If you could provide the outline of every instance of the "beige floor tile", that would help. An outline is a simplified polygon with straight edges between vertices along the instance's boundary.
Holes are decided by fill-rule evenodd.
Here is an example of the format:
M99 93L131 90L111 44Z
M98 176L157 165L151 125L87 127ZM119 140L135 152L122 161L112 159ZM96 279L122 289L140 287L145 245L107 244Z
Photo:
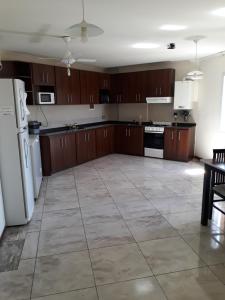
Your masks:
M40 234L38 250L38 256L43 256L62 253L77 251L83 250L87 249L87 245L85 236L83 226L78 225L75 227L61 228L61 229L45 231L41 231Z
M41 257L37 259L35 272L32 293L33 298L57 293L70 291L84 288L93 287L94 283L89 256L87 251L83 251L81 252L76 252L51 256Z
M216 276L225 286L225 264L216 264L218 265L213 265L209 266L209 268Z
M98 285L138 278L147 277L153 275L143 256L136 244L129 244L125 245L95 249L90 251L91 259L95 277L96 283Z
M127 228L124 222L120 221L116 222L98 223L85 225L85 229L89 248L97 248L110 246L124 244L131 243L135 242L131 234Z
M22 253L21 257L22 259L35 258L37 253L38 242L39 236L39 232L35 232L31 233L28 233L26 236L26 237Z
M151 240L164 238L178 236L178 232L165 220L165 218L159 215L159 216L142 217L140 218L128 220L126 222L132 234L137 242Z
M20 263L18 270L8 272L4 272L0 273L0 299L3 300L26 300L30 299L30 295L32 283L34 268L35 260L31 259L27 259L29 260L22 260Z
M195 268L204 264L200 259L186 243L179 237L170 238L148 241L139 243L141 250L146 258L154 274L160 274L178 271L188 269Z
M168 274L157 276L157 278L166 295L169 300L224 300L225 296L225 287L215 276L207 267L197 269L185 271Z
M163 293L163 292L160 287L155 278L145 278L143 279L138 279L125 282L116 283L98 287L99 300L116 300L114 299L121 300L151 300L149 299L156 300L166 300L166 298Z
M39 298L33 298L31 299L40 300L98 300L97 294L95 288L90 288L86 289L65 293L62 293L48 296Z

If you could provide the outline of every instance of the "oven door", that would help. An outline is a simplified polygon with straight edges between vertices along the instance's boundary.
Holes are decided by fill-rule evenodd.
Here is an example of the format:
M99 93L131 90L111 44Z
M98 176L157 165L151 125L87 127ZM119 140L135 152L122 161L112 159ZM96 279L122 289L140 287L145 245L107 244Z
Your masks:
M164 133L162 132L159 133L155 132L145 132L144 135L144 147L146 148L159 149L163 150L164 146Z

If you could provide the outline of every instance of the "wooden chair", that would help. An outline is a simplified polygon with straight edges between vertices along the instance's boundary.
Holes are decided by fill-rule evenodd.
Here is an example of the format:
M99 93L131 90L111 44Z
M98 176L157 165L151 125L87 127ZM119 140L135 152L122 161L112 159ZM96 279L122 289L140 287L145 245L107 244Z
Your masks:
M218 172L213 172L211 175L210 197L210 201L209 218L210 219L212 218L212 214L213 208L217 209L219 211L224 214L225 214L225 212L223 211L213 203L225 201L225 175ZM213 162L218 163L225 163L225 149L213 149ZM215 194L219 196L221 198L219 199L214 199L214 196Z

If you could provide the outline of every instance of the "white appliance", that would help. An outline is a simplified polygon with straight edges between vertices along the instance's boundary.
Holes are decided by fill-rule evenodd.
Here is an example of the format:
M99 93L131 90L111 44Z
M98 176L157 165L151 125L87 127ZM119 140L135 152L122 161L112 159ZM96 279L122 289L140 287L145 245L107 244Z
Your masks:
M55 97L54 93L50 92L39 92L38 95L38 104L55 104Z
M176 81L175 84L174 106L174 110L191 110L192 108L193 101L194 97L194 82L192 81Z
M0 183L0 239L1 237L5 227L5 215L4 210L3 199L2 195L1 182Z
M28 130L26 99L25 87L23 81L16 79L0 79L0 175L2 183L2 188L4 203L6 223L7 226L20 225L25 224L30 221L33 213L34 205L33 180L32 175Z
M31 158L32 168L33 179L34 195L35 199L37 199L39 195L40 188L42 181L42 167L41 158L40 145L39 136L37 135L32 135L31 134L29 143L30 145Z
M164 156L164 127L173 125L169 122L154 122L144 127L144 156L152 157L157 158L163 158Z
M172 103L173 99L172 97L146 97L146 102L149 104L167 104Z

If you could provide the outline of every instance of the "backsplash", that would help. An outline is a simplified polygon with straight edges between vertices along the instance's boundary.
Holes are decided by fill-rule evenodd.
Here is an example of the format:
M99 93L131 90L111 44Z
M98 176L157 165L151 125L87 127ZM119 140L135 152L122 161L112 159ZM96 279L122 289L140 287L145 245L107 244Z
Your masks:
M61 105L56 106L52 105L44 106L28 106L30 113L29 120L37 120L41 122L43 127L49 127L47 128L55 127L59 127L69 123L79 123L79 124L91 122L96 122L106 120L116 120L118 115L117 109L117 105L113 104L109 105L105 104L94 105L94 109L90 109L88 105L74 105L70 106L66 105L65 106ZM42 115L41 109L42 109L48 121L48 126L43 114Z

